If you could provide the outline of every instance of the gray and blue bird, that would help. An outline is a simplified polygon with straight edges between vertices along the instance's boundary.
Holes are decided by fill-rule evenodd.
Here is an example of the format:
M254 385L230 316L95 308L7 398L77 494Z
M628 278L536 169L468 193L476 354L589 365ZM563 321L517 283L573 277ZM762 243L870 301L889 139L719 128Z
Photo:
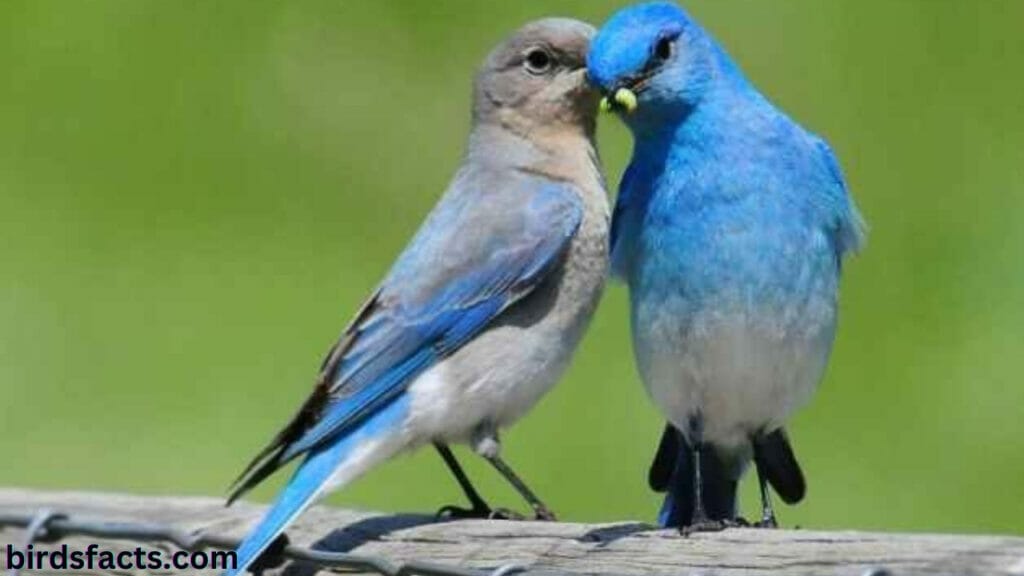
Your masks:
M526 25L497 47L486 59L475 80L472 128L465 155L449 186L421 228L327 355L312 395L242 475L231 496L232 501L291 460L301 460L296 471L262 520L240 545L234 576L252 564L303 510L321 496L346 484L397 453L434 443L471 499L472 508L463 513L486 516L493 511L471 487L447 444L464 441L493 464L533 506L539 517L553 517L499 456L499 431L524 415L561 377L598 303L607 276L609 209L593 141L598 95L586 81L585 56L594 28L570 19L545 19Z
M768 484L789 504L803 499L806 483L783 428L791 413L809 401L824 372L836 332L838 291L843 259L862 244L863 226L830 146L777 109L752 85L717 42L676 4L659 2L631 6L613 15L596 36L588 55L589 78L606 96L605 107L617 111L634 136L634 152L620 185L611 232L612 272L629 283L634 354L646 389L669 421L648 478L654 489L668 492L659 517L663 526L716 529L737 520L736 495L738 481L753 459L762 488L762 525L775 525Z

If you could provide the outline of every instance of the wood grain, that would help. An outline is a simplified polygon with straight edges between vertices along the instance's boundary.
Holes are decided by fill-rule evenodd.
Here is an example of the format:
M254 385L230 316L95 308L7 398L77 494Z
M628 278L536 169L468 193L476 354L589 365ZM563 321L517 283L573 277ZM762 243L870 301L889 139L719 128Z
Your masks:
M1019 537L738 529L683 538L673 531L656 530L639 523L582 524L515 521L468 521L434 522L432 517L420 515L388 515L319 506L305 513L288 532L293 544L383 557L396 562L417 560L490 570L513 562L528 568L528 574L738 576L769 575L861 576L873 573L880 575L1024 576L1024 539ZM46 492L0 488L0 511L32 513L43 508L55 509L79 519L164 523L186 530L201 530L240 538L264 510L262 506L241 503L226 509L222 500L209 498L147 497L97 493ZM65 542L72 549L82 549L91 541L111 550L133 549L138 543L70 537L58 543L36 544L36 549L50 549ZM263 574L296 576L317 574L315 566L288 563ZM0 531L0 547L6 555L7 544L21 544L24 531L8 528ZM73 573L36 571L27 574L68 574ZM133 574L122 572L92 572L91 574ZM151 574L185 574L170 570ZM145 545L149 549L172 547Z

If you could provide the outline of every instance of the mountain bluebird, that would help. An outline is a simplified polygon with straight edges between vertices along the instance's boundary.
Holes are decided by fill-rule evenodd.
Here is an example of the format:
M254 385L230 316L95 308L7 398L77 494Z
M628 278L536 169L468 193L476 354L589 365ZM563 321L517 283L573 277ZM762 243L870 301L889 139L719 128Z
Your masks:
M752 458L758 471L763 505L761 525L775 526L767 484L790 504L804 497L805 482L782 426L794 410L808 401L823 374L833 341L837 314L837 291L843 258L862 244L862 223L844 185L837 161L826 143L791 120L756 90L712 37L681 9L672 3L648 3L627 8L614 15L597 34L588 55L588 75L606 96L603 107L617 111L632 132L635 143L631 162L623 177L613 217L611 244L612 271L629 284L634 352L645 387L669 421L649 477L653 489L669 491L659 517L662 525L715 530L736 521L736 484Z
M231 496L231 501L288 462L301 456L301 464L265 517L239 547L236 574L245 569L319 496L343 486L397 453L433 442L469 494L474 508L463 512L487 516L491 510L472 489L446 444L465 441L512 482L540 517L554 518L499 457L498 431L523 416L562 375L597 305L607 275L609 209L593 140L599 95L586 82L585 56L594 28L572 19L544 19L524 26L487 56L474 84L473 125L464 159L437 206L327 356L312 395L243 474Z

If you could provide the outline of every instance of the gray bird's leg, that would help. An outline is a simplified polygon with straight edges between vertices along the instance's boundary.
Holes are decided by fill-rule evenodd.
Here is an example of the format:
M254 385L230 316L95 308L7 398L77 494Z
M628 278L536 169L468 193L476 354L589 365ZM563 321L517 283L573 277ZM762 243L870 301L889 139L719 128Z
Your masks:
M534 511L536 520L552 521L556 520L556 516L530 489L518 476L498 455L488 457L484 456L498 471L517 491L531 507Z
M496 431L488 427L482 427L474 436L473 447L476 452L487 460L512 486L529 505L534 510L535 520L556 521L556 515L548 508L499 455L500 445Z
M459 518L490 518L494 512L471 483L463 468L447 445L436 441L434 446L455 478L471 505L471 508L462 508L452 505L442 507L436 515L438 519Z

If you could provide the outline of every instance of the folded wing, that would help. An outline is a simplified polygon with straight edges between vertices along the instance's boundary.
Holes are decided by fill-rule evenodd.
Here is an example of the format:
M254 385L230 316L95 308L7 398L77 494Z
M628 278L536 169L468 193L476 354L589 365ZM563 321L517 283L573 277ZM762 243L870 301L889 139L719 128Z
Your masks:
M509 307L531 292L560 262L582 219L582 207L577 195L569 185L522 173L513 178L489 179L484 175L462 174L440 202L372 297L368 300L325 359L314 390L298 412L252 462L235 483L228 500L232 502L289 461L347 433L402 394L418 374L464 345ZM495 186L485 186L490 179L502 182Z

